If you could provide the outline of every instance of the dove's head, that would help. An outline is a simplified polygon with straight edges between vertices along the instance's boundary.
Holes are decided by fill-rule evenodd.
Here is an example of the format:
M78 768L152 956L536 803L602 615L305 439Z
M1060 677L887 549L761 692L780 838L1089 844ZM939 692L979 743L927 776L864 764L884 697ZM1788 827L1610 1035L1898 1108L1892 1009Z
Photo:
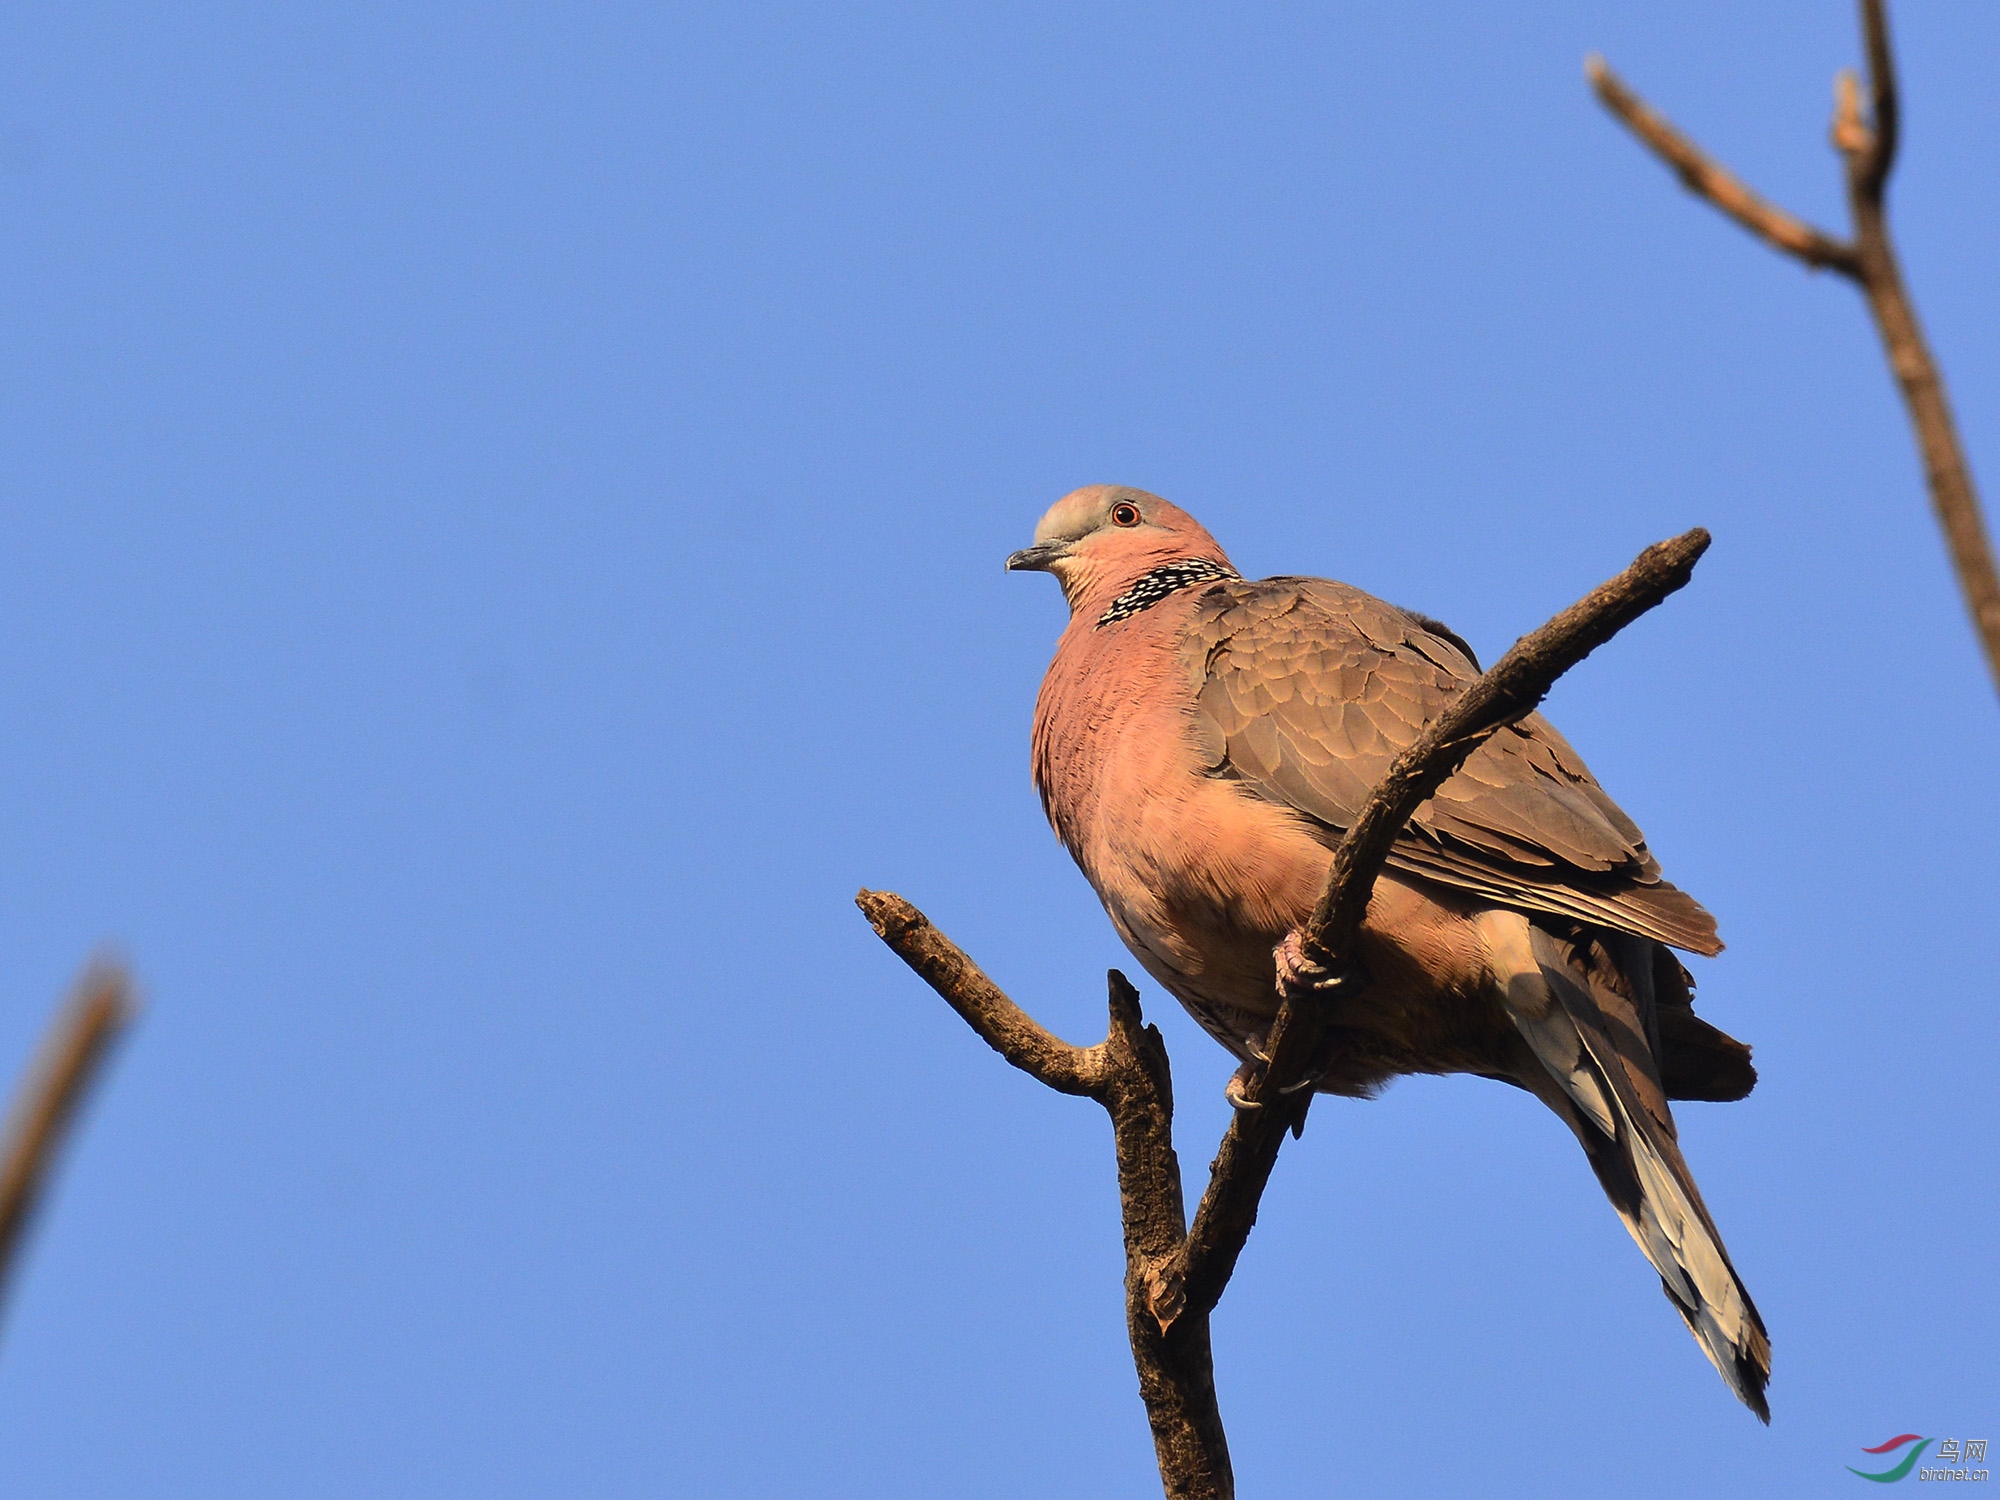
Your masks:
M1034 544L1007 557L1007 569L1047 571L1057 578L1073 610L1079 611L1116 596L1153 569L1174 561L1197 560L1229 566L1227 556L1209 533L1187 513L1156 495L1126 486L1092 485L1072 491L1048 510L1035 529Z

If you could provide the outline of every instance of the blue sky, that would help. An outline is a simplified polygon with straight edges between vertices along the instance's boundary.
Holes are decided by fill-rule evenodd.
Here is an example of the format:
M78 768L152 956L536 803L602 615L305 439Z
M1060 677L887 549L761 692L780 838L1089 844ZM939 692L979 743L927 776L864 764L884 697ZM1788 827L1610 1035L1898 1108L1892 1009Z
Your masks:
M1561 1127L1522 1094L1477 1080L1406 1080L1377 1102L1323 1101L1281 1166L1216 1328L1218 1378L1244 1493L1831 1493L1889 1435L1996 1436L1993 1162L2000 718L1943 560L1902 415L1857 296L1766 251L1685 197L1588 99L1579 64L1592 48L1767 193L1839 228L1829 81L1858 51L1841 4L1286 6L115 6L15 5L0 18L0 1058L25 1058L56 996L98 943L129 953L150 1005L84 1124L12 1289L0 1351L0 1459L11 1492L51 1497L1157 1494L1123 1333L1109 1135L1099 1112L1010 1073L877 943L848 902L863 883L906 893L1053 1028L1100 1036L1105 967L1130 962L1041 817L1026 775L1027 718L1062 612L1049 580L1001 573L1047 503L1086 481L1141 484L1201 516L1247 573L1319 572L1442 616L1491 654L1662 537L1700 522L1717 538L1693 585L1561 683L1550 711L1731 944L1699 969L1703 1013L1755 1044L1764 1082L1745 1104L1683 1106L1683 1143L1776 1345L1770 1431L1733 1403L1664 1301ZM1894 221L1979 474L2000 486L2000 182L1993 8L1951 0L1896 15L1909 109ZM1149 986L1178 1070L1183 1161L1198 1173L1224 1123L1225 1056Z

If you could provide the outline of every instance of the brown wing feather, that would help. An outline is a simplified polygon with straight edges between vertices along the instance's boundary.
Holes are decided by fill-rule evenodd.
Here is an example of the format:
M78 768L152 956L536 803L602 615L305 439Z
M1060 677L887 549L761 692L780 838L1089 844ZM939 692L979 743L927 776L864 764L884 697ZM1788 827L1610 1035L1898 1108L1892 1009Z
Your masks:
M1192 733L1212 774L1236 778L1257 795L1298 810L1333 838L1346 829L1393 758L1479 674L1467 651L1416 617L1344 584L1301 577L1218 584L1202 593L1185 642L1196 691ZM1712 916L1664 879L1639 830L1604 793L1574 749L1537 713L1492 737L1415 817L1390 859L1393 866L1518 907L1595 922L1705 954L1720 950Z

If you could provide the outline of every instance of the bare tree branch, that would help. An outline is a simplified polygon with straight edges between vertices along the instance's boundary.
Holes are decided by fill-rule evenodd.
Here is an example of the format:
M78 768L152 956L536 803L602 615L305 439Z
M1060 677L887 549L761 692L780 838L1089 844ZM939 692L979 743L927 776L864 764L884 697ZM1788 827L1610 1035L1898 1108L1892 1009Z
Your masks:
M1142 1026L1137 993L1112 970L1110 1032L1097 1048L1073 1048L1037 1025L916 909L897 895L863 890L855 900L878 934L1009 1062L1062 1092L1096 1097L1114 1121L1127 1266L1127 1328L1168 1500L1225 1500L1234 1493L1226 1441L1215 1397L1208 1318L1234 1271L1286 1132L1301 1130L1334 1011L1345 992L1284 984L1267 1061L1225 1135L1192 1228L1186 1228L1182 1178L1171 1140L1172 1095L1168 1058L1156 1027ZM1300 941L1308 962L1337 975L1352 973L1355 944L1376 878L1407 820L1487 737L1531 712L1562 673L1687 582L1710 537L1699 528L1645 550L1629 569L1519 642L1394 761L1337 850L1322 895Z
M1869 72L1869 107L1864 116L1858 81L1848 72L1837 78L1832 141L1842 155L1854 238L1840 241L1770 205L1697 148L1618 79L1598 56L1586 60L1586 73L1599 99L1694 191L1768 243L1813 267L1830 267L1856 282L1867 299L1916 434L1935 514L1995 683L2000 686L2000 576L1943 382L1905 286L1887 223L1884 197L1899 142L1899 99L1884 0L1860 0Z
M1857 190L1879 204L1896 154L1899 138L1899 102L1885 6L1881 0L1862 0L1861 10L1873 100L1873 137L1857 161L1855 183Z
M1125 1286L1128 1333L1153 1434L1163 1486L1170 1500L1225 1500L1234 1494L1233 1473L1215 1388L1209 1321L1205 1315L1184 1320L1169 1330L1150 1311L1159 1269L1186 1236L1182 1174L1171 1139L1172 1094L1169 1058L1157 1026L1143 1025L1138 993L1116 969L1109 972L1110 1014L1107 1106L1114 1127L1127 1272Z
M50 1024L41 1047L17 1090L0 1148L0 1285L3 1289L49 1171L79 1105L115 1041L135 1012L129 982L121 968L97 963L85 971L71 997Z
M1181 1172L1172 1143L1172 1092L1169 1060L1158 1028L1143 1024L1138 994L1117 970L1109 971L1110 1023L1106 1041L1087 1050L1062 1042L1033 1021L917 909L898 895L863 889L855 901L879 936L1009 1062L1060 1092L1089 1095L1104 1105L1113 1124L1127 1265L1126 1296L1128 1332L1168 1500L1229 1500L1234 1491L1226 1438L1217 1403L1207 1317L1184 1318L1169 1331L1151 1312L1158 1271L1186 1236Z
M1858 280L1860 271L1856 249L1767 201L1706 154L1623 83L1600 56L1586 59L1586 74L1601 101L1678 174L1685 185L1777 250L1794 255L1815 268L1828 267Z
M1085 1049L1066 1043L1039 1025L998 988L971 959L911 904L892 893L861 890L855 901L879 936L963 1018L991 1047L1013 1065L1060 1093L1101 1098L1106 1086L1106 1043Z
M1308 953L1351 956L1376 875L1413 814L1494 733L1533 712L1559 678L1613 636L1690 581L1694 566L1710 545L1710 534L1700 527L1647 548L1622 572L1518 642L1395 759L1337 850L1328 880L1303 937Z

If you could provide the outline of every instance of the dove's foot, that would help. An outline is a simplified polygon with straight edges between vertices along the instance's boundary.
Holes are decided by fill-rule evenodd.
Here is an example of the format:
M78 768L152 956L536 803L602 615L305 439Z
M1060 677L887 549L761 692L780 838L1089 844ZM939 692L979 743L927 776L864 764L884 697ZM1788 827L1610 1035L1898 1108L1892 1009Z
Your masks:
M1277 988L1282 997L1307 994L1330 998L1352 991L1364 981L1365 975L1357 962L1352 962L1340 969L1329 968L1305 952L1299 929L1293 928L1273 951L1276 968Z
M1263 1108L1263 1102L1248 1098L1248 1089L1251 1083L1263 1075L1267 1066L1267 1059L1256 1058L1239 1065L1225 1085L1225 1097L1232 1107L1242 1112ZM1313 1088L1326 1076L1322 1069L1278 1090L1279 1097L1287 1097Z
M1262 1103L1248 1098L1246 1090L1252 1081L1261 1076L1266 1064L1260 1060L1249 1060L1240 1065L1225 1084L1225 1098L1235 1110L1244 1111L1262 1109Z

